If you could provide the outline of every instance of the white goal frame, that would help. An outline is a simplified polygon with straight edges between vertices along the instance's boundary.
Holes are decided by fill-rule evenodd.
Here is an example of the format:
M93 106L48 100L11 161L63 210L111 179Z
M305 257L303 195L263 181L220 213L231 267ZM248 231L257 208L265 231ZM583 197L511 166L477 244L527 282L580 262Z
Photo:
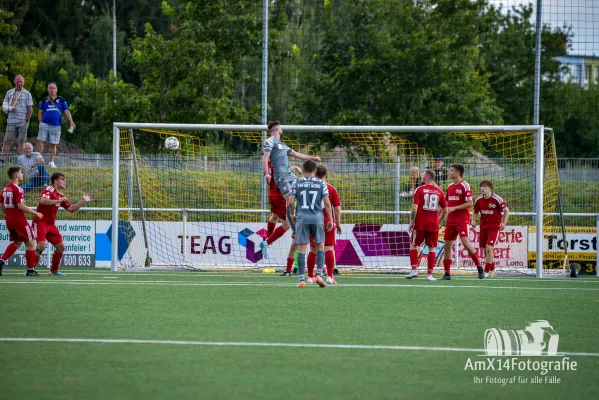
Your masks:
M543 215L544 200L542 195L544 187L544 125L496 125L438 126L338 126L316 125L281 125L281 129L297 132L370 132L421 133L479 132L535 131L534 155L535 169L535 191L537 195L535 201L535 212L529 214L536 217L536 278L543 278ZM112 194L112 237L111 268L113 272L119 271L118 248L118 211L130 211L126 208L119 208L120 130L133 129L195 130L204 131L247 131L262 132L263 141L267 139L266 126L262 125L203 124L134 123L114 122L113 127L113 171ZM267 214L269 210L261 210Z

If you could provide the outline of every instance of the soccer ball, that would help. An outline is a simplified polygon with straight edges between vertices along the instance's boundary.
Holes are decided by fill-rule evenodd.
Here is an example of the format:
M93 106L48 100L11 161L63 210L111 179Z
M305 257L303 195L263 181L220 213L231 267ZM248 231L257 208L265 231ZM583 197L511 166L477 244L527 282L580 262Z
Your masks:
M178 139L175 137L167 137L169 138L165 139L165 147L170 150L174 151L179 149L180 144Z

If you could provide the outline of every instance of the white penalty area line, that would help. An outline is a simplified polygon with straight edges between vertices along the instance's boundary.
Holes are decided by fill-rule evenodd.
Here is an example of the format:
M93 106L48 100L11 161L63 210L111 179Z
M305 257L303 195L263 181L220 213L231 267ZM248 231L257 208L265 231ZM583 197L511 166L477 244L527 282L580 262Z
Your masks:
M232 286L240 286L281 287L295 287L298 283L248 282L199 282L177 281L128 281L80 280L70 280L66 278L60 278L56 280L0 280L0 285L18 284L31 285L128 285L133 286L137 285L160 286L217 286L221 287ZM427 283L423 282L422 284L397 284L391 283L387 284L351 283L343 283L336 285L328 285L328 287L340 288L347 287L368 287L391 288L419 288L442 289L493 289L516 290L557 290L586 291L599 292L599 288L561 287L540 287L506 286L470 285L435 283ZM317 285L308 285L308 287L317 287Z
M93 343L116 344L143 344L162 345L195 346L232 347L270 347L293 348L343 349L372 350L407 351L453 352L474 353L484 353L485 349L442 347L410 346L378 345L327 344L303 343L279 343L257 342L222 342L200 341L157 340L127 339L65 338L29 338L7 337L0 337L0 342L50 342L73 343ZM558 356L584 356L599 357L599 353L573 352L562 352Z

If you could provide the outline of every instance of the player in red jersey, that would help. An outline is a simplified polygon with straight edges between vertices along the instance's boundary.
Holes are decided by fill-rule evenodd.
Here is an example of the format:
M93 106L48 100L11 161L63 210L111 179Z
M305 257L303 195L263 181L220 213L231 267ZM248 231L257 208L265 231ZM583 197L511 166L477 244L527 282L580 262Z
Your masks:
M504 230L509 217L509 211L507 206L503 199L493 192L494 188L492 182L488 180L482 180L479 185L483 195L474 202L474 211L472 221L472 227L475 228L479 214L480 216L480 231L479 242L480 248L483 248L485 252L485 266L484 271L487 274L482 277L488 276L490 277L495 276L494 253L494 248L499 232Z
M449 170L448 176L453 182L448 186L446 194L448 204L446 226L444 236L444 259L443 261L445 273L442 280L451 280L452 253L454 243L458 235L464 247L468 252L478 270L479 278L485 274L483 270L476 252L469 239L470 212L469 209L473 207L472 192L469 184L462 178L464 173L464 166L460 164L452 164Z
M333 210L333 221L336 228L325 232L324 248L325 254L325 263L327 271L327 284L337 284L334 278L335 256L334 248L336 243L336 234L342 234L341 221L341 202L336 188L328 183L328 176L326 166L318 164L315 176L320 179L326 182L329 192L329 199ZM316 265L317 253L312 236L310 239L310 252L307 259L308 275L308 281L312 283L317 283L314 279L314 269ZM325 209L323 209L325 227L328 223L328 220Z
M25 255L27 264L26 276L37 276L38 274L34 269L37 262L35 250L35 237L32 229L25 215L25 212L39 217L42 214L27 207L24 201L24 191L17 185L23 181L23 172L21 167L14 166L9 168L7 172L10 181L5 187L2 192L2 210L5 215L7 228L9 232L11 241L0 258L0 277L2 274L2 270L5 264L8 260L18 249L22 243L26 243L26 251Z
M89 194L83 194L82 200L75 204L71 204L64 194L59 191L67 187L67 181L65 175L59 172L52 174L50 181L51 185L45 188L41 193L37 209L43 214L33 219L33 229L36 234L37 244L37 254L41 255L45 249L47 239L55 248L51 262L51 268L49 274L53 276L63 276L65 275L58 271L60 263L64 250L64 244L63 239L58 229L55 224L58 208L61 206L69 212L73 213L89 202L92 198Z
M413 197L413 203L410 215L410 223L409 227L410 235L410 261L412 269L406 278L411 279L418 277L418 273L417 268L419 264L418 257L418 250L424 241L429 249L428 260L427 281L436 280L432 275L436 256L436 248L438 244L439 220L446 214L447 204L443 191L438 186L434 185L435 172L427 168L421 175L421 179L424 185L417 188Z

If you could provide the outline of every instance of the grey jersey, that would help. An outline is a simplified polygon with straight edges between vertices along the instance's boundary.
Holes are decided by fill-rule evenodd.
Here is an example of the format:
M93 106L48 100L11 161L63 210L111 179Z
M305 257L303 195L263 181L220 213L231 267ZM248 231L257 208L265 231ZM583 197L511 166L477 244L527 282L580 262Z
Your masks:
M289 154L292 150L279 139L273 136L272 136L264 142L262 149L263 153L268 152L270 153L270 161L273 166L275 182L278 182L278 178L284 175L292 174L292 172L289 161Z
M329 196L327 184L322 180L315 177L303 177L296 180L291 189L290 194L296 197L296 214L298 219L305 223L324 223L323 206L324 208L324 198Z

